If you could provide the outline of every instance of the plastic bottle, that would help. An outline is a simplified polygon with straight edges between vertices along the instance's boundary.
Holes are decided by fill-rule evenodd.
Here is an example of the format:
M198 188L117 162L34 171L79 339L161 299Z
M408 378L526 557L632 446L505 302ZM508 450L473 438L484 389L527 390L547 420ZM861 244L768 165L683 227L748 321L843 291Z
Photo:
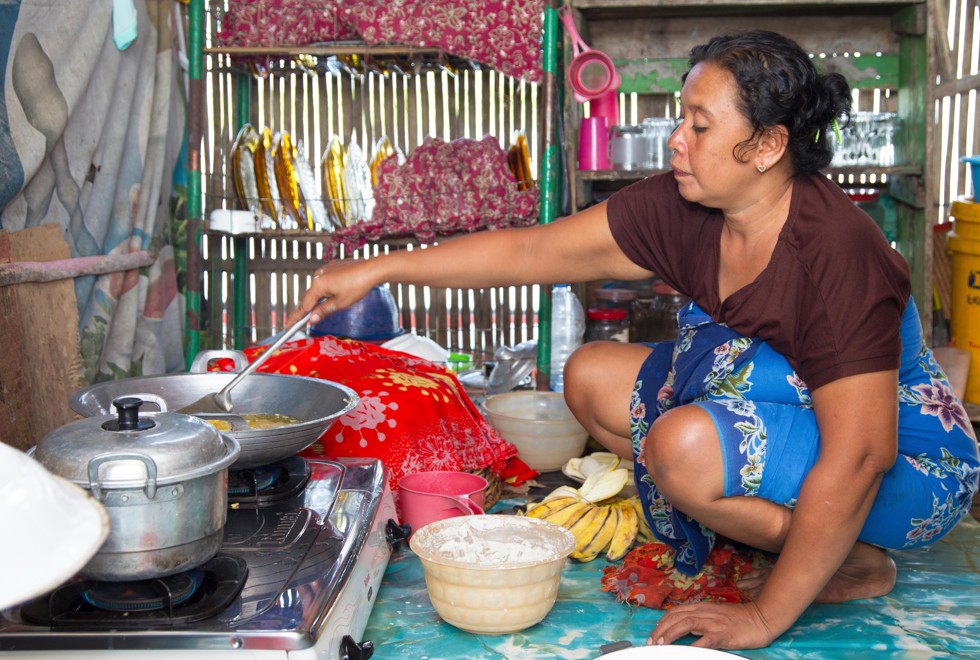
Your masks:
M555 284L552 291L551 346L551 367L550 386L552 391L564 392L563 372L566 361L573 351L582 345L585 331L585 314L581 303L568 284Z

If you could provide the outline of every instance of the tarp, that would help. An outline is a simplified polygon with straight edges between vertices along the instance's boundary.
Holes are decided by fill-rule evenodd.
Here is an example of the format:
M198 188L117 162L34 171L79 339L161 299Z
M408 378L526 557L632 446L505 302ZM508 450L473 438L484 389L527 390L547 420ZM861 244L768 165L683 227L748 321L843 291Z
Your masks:
M174 0L134 0L137 37L122 50L114 39L113 0L16 0L0 3L0 228L11 232L52 222L61 226L74 258L152 250L156 255L155 263L143 269L75 279L84 374L89 381L183 369L183 298L178 292L174 245L183 245L173 234L174 181L184 130L184 89L171 41ZM116 16L116 28L124 17Z

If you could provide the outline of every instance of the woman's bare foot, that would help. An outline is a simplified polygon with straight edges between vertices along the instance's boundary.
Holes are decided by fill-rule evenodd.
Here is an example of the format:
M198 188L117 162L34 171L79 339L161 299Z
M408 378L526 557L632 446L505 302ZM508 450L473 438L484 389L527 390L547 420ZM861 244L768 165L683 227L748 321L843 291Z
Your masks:
M894 562L883 550L864 543L858 542L835 574L813 602L820 603L838 603L853 600L878 597L889 593L895 585L897 569ZM739 578L737 584L751 599L755 599L761 591L772 569L767 567L754 570Z

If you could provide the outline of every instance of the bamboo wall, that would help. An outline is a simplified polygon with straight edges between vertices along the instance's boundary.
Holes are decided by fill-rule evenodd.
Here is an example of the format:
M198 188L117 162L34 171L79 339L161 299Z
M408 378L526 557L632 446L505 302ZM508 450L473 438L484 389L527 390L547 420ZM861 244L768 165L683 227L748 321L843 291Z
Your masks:
M267 49L216 49L210 44L221 19L221 2L210 2L207 7L205 47L207 110L203 165L204 217L214 209L239 208L230 176L229 152L242 122L249 121L257 130L288 131L294 144L302 142L319 189L323 190L320 160L333 135L347 143L356 142L370 159L375 144L384 135L406 156L429 136L447 140L495 136L506 150L518 131L523 131L529 144L532 172L537 172L540 145L539 86L433 52L337 45L294 49L303 55L272 53ZM321 234L275 230L237 238L205 231L202 253L205 276L202 316L211 347L230 347L263 339L282 329L283 318L306 288L313 270L327 258L369 258L396 249L422 249L417 240L376 241L350 254L340 246L328 254ZM486 290L442 289L397 285L392 290L400 309L403 328L428 336L447 348L483 355L492 354L494 347L519 343L536 336L538 286ZM234 310L235 278L247 278L247 310ZM247 269L241 270L241 253L246 254ZM234 320L245 316L244 328Z

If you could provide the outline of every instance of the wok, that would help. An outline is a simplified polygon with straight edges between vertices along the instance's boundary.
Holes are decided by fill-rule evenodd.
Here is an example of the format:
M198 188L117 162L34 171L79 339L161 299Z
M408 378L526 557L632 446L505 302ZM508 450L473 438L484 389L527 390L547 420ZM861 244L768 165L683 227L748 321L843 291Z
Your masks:
M241 469L270 464L294 455L311 445L328 430L335 420L355 407L360 399L352 389L331 381L301 376L259 373L252 373L235 386L235 414L276 413L300 419L303 423L266 429L225 431L241 445L241 454L231 469ZM239 370L248 363L244 355L233 351L204 351L196 357L190 372L164 375L137 377L99 383L75 392L69 402L71 409L81 415L88 417L113 414L112 401L121 396L144 396L148 407L160 397L168 410L174 411L222 388L237 375L233 372L206 372L207 361L219 357L231 357Z

